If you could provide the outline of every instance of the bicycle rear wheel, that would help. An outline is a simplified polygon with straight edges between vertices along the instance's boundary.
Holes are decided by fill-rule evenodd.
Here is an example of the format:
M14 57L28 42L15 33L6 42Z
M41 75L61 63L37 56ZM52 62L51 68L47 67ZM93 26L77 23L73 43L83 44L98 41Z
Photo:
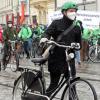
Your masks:
M79 78L74 80L73 80L70 85L70 87L67 85L63 92L61 99L62 100L97 100L97 95L95 90L93 86L87 81L83 79Z
M93 62L97 62L95 63L100 62L100 46L91 46L89 52L89 59Z
M42 82L39 78L34 81L32 85L31 82L32 84L32 82L35 78L36 75L34 73L30 72L26 72L24 73L19 77L17 81L15 81L15 85L13 89L13 95L12 100L36 100L37 97L32 94L34 93L39 95L40 93L40 95L43 94L43 87ZM28 87L28 91L27 89ZM31 84L31 87L30 85Z

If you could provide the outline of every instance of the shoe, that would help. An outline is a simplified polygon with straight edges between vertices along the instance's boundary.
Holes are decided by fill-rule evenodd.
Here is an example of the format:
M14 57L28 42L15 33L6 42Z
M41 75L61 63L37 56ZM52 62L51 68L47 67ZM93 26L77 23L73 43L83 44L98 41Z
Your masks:
M81 62L78 62L78 67L81 67Z
M26 59L30 59L29 55L28 57L27 55Z

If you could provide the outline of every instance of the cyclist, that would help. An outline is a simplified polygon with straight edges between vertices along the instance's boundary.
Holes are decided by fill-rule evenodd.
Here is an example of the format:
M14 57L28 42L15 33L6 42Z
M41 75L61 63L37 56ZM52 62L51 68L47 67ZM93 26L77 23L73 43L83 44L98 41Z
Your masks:
M58 47L55 46L54 48L50 50L50 54L48 60L48 70L50 73L50 84L47 90L46 91L46 95L50 96L53 91L57 85L59 81L61 74L64 73L66 78L68 78L68 71L67 66L68 66L66 61L65 50L65 49ZM64 4L61 9L62 15L63 13L63 17L62 19L54 20L51 24L47 29L45 32L45 34L44 38L41 39L40 42L41 43L45 42L52 37L53 37L54 41L56 41L58 36L61 34L67 29L75 22L76 18L76 13L78 9L77 5L75 3L71 2L68 2L64 3ZM61 42L65 43L67 45L71 45L72 42L80 43L80 47L81 45L81 30L79 26L77 25L76 25L72 28L74 29L71 29L67 35L64 35L60 41ZM75 77L76 75L75 63L75 59L72 59L70 62L72 76ZM75 53L76 52L72 49L68 51L71 52Z
M4 49L3 62L3 70L5 70L5 61L8 54L9 50L11 50L11 45L10 41L11 41L15 40L16 36L16 31L12 25L12 21L8 21L7 23L7 27L4 29L3 34L4 45Z
M38 24L37 22L34 26L33 33L33 38L38 38L40 40L44 32L44 31Z
M27 56L26 58L29 59L30 57L29 51L32 45L32 40L31 35L32 37L32 32L30 28L31 27L26 26L28 25L23 24L21 29L19 33L18 32L18 37L22 39L23 42L24 40L24 49Z

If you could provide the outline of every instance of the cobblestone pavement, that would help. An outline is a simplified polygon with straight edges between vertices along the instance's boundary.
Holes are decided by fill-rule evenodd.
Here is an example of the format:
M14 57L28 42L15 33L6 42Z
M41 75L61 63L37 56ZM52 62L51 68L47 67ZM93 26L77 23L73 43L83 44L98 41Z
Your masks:
M81 67L77 67L77 76L83 77L83 78L88 80L95 88L98 96L98 100L100 100L100 71L99 64L94 64L90 62L89 63L87 62L83 63L82 63ZM0 74L0 100L12 100L12 92L14 80L20 75L20 72L12 72L10 68L10 66L8 66L8 67L5 71L1 71ZM24 62L20 64L25 66L21 66L23 67L28 66L26 67L31 67L32 65L32 68L37 68L38 70L38 67L34 67L34 64L31 63L29 59L29 61L22 61ZM47 68L46 66L44 67L45 71L45 75L47 87L48 87L49 83L49 73L47 72ZM59 93L54 100L59 100L60 95L61 97L62 91L60 92Z

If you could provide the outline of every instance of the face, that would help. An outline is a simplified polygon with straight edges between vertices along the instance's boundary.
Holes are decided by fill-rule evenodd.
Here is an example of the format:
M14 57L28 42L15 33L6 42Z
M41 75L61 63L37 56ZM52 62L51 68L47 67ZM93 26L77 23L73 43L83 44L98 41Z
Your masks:
M77 10L75 9L69 9L66 11L64 11L64 15L71 20L75 20L76 16L76 14Z
M12 24L8 24L8 27L12 27Z

